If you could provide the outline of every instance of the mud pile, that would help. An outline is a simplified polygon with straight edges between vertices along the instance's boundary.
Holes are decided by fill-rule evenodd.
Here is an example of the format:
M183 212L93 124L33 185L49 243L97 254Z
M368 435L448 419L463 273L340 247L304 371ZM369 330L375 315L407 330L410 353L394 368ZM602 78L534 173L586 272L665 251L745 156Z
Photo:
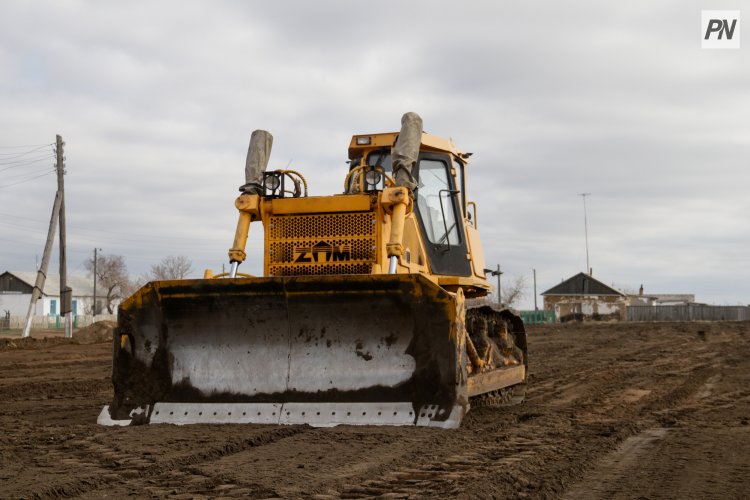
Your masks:
M113 337L113 331L116 326L116 322L110 321L98 321L87 327L78 330L74 332L73 337L74 342L81 344L91 344L105 342L111 342Z
M0 352L17 349L26 350L31 350L47 348L51 346L69 342L69 339L65 339L60 337L42 337L40 338L32 337L26 338L10 338L0 340Z

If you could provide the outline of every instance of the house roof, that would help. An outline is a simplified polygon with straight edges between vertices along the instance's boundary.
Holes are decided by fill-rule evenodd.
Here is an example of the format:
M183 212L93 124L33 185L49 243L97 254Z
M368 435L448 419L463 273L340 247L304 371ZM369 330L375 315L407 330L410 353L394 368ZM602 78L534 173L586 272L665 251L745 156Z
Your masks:
M73 297L93 297L93 279L87 277L81 276L67 275L67 286L73 289ZM59 296L60 292L60 288L59 273L48 272L45 282L43 293L48 296ZM37 272L27 272L5 271L22 281L33 287L36 281ZM97 297L101 294L97 292Z
M613 295L625 297L625 294L603 283L589 275L581 272L544 292L540 295L592 295L596 296L609 295Z

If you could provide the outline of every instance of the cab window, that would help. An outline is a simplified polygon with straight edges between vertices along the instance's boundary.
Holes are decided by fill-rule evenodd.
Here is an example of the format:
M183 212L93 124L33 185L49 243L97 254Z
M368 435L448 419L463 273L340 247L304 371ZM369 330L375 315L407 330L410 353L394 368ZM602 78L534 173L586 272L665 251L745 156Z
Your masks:
M417 204L423 223L427 239L432 243L438 245L459 245L461 241L456 216L456 197L448 176L448 164L442 160L424 158L419 161L418 186L416 192Z
M378 166L382 167L385 172L390 174L391 170L392 170L391 155L389 150L382 150L378 151L372 152L368 154L366 164L372 166Z

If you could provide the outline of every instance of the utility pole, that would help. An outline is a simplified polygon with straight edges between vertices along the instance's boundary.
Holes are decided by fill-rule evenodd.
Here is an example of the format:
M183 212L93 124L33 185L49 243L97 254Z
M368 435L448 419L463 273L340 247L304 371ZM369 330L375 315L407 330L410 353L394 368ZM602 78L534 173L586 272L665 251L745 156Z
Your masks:
M586 200L586 196L590 196L592 193L580 193L579 196L582 196L583 200L584 210L584 223L585 233L586 255L586 268L587 274L591 274L591 268L589 262L588 236L587 233L587 219Z
M498 304L502 306L502 296L501 279L501 275L503 274L500 269L500 265L498 263L497 265L497 270L492 274L497 276L498 286Z
M64 143L60 135L56 135L56 164L58 193L60 193L59 222L59 251L60 295L61 308L60 312L63 317L64 327L64 335L67 339L72 337L72 316L71 312L72 296L72 290L67 287L66 244L65 202L64 189L64 159Z
M96 248L94 250L94 255L93 278L94 279L93 286L93 317L92 322L95 322L95 318L97 313L97 295L96 291L97 285L96 287L97 279L97 263L98 259L97 255L97 251L102 249Z
M536 276L536 271L537 270L533 269L533 275L534 295L534 310L538 312L537 301L537 295Z
M57 190L54 202L45 246L41 265L37 272L37 275L30 302L22 335L24 338L29 337L35 307L36 303L43 293L49 261L57 225L61 200L61 193Z
M501 275L504 273L500 270L500 266L501 265L497 264L497 270L488 269L484 269L484 273L489 273L493 276L497 276L497 284L498 304L500 305L502 304L501 281Z

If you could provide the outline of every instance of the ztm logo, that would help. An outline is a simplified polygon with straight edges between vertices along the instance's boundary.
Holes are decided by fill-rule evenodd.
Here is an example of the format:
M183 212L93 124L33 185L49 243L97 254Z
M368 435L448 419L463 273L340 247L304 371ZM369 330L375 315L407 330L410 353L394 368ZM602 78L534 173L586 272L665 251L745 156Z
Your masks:
M736 10L703 10L701 14L701 47L707 49L740 49L740 11Z
M347 261L351 260L351 245L342 245L334 246L324 241L320 241L314 245L294 248L294 258L293 262L298 263L321 263Z

